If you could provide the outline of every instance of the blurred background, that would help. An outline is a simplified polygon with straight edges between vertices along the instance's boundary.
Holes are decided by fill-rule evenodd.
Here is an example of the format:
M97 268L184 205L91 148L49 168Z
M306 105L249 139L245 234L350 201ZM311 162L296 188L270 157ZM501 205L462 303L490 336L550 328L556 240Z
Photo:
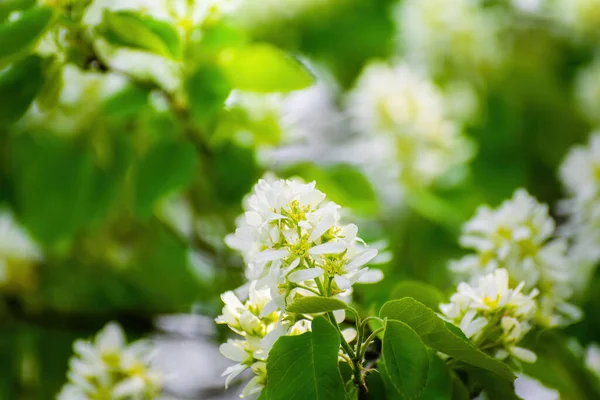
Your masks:
M244 284L242 258L222 242L234 230L244 197L265 173L317 181L317 187L345 209L345 218L360 226L362 238L381 250L379 261L386 278L378 284L356 288L354 298L366 314L394 296L396 286L407 279L425 281L450 294L455 283L447 271L448 262L465 254L457 242L461 227L482 203L496 206L521 186L550 207L558 223L564 221L556 206L566 195L557 172L571 145L584 144L600 118L600 0L369 0L205 0L0 0L0 399L51 399L63 386L74 339L91 337L111 320L122 324L130 340L149 336L156 346L154 363L164 374L164 399L237 399L240 386L224 391L221 373L230 363L217 351L228 332L212 322L222 309L220 294ZM594 275L576 300L588 317L560 334L576 338L582 345L600 338L600 278ZM574 398L593 398L558 349L540 360L551 367L539 379Z

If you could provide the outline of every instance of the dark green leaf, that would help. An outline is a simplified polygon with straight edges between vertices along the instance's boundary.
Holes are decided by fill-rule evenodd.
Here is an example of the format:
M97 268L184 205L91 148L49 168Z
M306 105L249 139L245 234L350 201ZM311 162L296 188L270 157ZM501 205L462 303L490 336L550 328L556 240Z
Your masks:
M387 320L383 339L382 352L387 373L392 386L391 390L399 395L399 398L406 399L418 399L423 391L427 382L427 378L429 366L429 357L427 349L416 332L403 322L392 320Z
M494 374L488 371L478 368L468 367L467 370L471 379L475 380L485 392L487 400L520 400L521 398L516 395L513 382L500 379Z
M0 75L0 126L12 124L22 117L44 85L44 79L42 69L42 61L40 57L36 56L29 56L15 63Z
M201 128L205 128L219 112L223 108L225 101L231 90L230 84L219 68L211 65L204 65L195 70L187 79L185 85L189 102L191 116L195 124Z
M338 299L330 297L323 297L312 296L308 297L303 297L296 299L287 307L287 311L296 313L307 314L311 314L327 312L337 310L345 309L348 307L346 303Z
M429 370L426 387L420 398L422 400L450 400L452 397L452 380L449 369L444 362L434 351L430 350L429 353Z
M438 310L439 304L444 302L445 300L443 295L436 287L421 281L405 280L395 286L392 291L391 299L400 299L406 297L411 297L428 307L434 310Z
M468 390L462 380L453 372L451 373L452 387L452 400L470 400L471 397Z
M191 144L172 141L162 141L155 144L140 162L137 168L137 173L135 179L135 209L140 216L146 218L150 216L155 202L170 193L188 184L193 177L197 167L197 159L195 149Z
M51 22L53 14L53 9L49 7L37 7L29 9L23 11L21 17L13 21L0 24L0 67L5 63L14 59L21 55L23 55L34 45Z
M313 77L303 65L279 49L269 44L254 44L246 47L228 49L222 52L220 59L221 65L234 87L242 90L258 92L287 92L305 88L313 84Z
M447 326L448 324L444 321L433 311L412 298L403 298L405 299L390 301L383 305L380 311L380 317L404 322L413 328L419 335L425 344L439 351L466 363L494 372L501 378L512 381L516 378L507 365L482 352L463 336L457 334Z
M129 118L139 114L148 104L149 90L135 85L129 85L107 99L102 103L102 109L105 116L112 118Z
M300 400L309 399L332 400L343 400L345 396L344 388L338 368L338 353L340 346L340 336L334 327L323 317L316 317L312 323L312 332L308 332L298 336L284 336L278 339L269 353L267 364L267 372L268 378L265 390L267 400Z
M367 395L367 399L372 400L386 400L387 396L383 380L378 370L372 369L367 372L365 378L366 385L368 390Z

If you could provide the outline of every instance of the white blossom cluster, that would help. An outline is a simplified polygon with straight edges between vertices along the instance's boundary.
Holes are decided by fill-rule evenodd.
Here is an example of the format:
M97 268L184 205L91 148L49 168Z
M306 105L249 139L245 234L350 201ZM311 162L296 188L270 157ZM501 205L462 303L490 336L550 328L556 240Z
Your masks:
M380 62L375 62L366 66L348 99L348 113L356 129L367 136L366 145L370 147L370 153L377 157L380 163L384 160L390 165L404 185L426 187L443 177L447 178L462 167L472 156L472 147L469 142L462 134L460 125L449 119L444 97L438 87L404 63L397 64L393 66Z
M473 250L476 252L451 263L450 267L458 276L466 279L490 273L499 268L504 268L509 272L513 286L523 281L527 290L537 288L540 292L536 322L543 326L554 326L567 324L579 318L580 311L567 301L572 294L570 265L567 256L567 245L565 241L555 237L555 223L549 214L547 206L539 203L523 189L518 189L512 199L505 201L496 210L483 205L478 210L476 216L464 225L460 242L462 246Z
M562 233L570 242L569 256L575 269L573 275L575 287L579 290L584 288L600 259L600 133L591 133L588 144L573 147L568 153L560 168L560 177L568 196L560 205L562 211L568 218Z
M246 275L249 280L255 281L258 289L270 287L272 300L266 307L265 314L284 307L300 291L304 296L315 292L327 296L343 294L350 295L353 283L371 283L382 279L380 270L370 270L365 265L377 255L377 250L367 247L357 235L358 229L355 224L345 225L340 224L339 205L325 200L325 194L315 188L315 182L306 184L298 180L270 180L261 179L245 202L245 214L239 218L236 233L226 236L226 243L232 248L240 251L247 265Z
M162 374L151 367L152 346L148 341L142 340L127 344L123 329L117 323L111 322L100 331L92 341L76 340L73 345L75 354L69 362L68 381L56 399L61 400L118 399L137 400L144 400L157 398L160 393Z
M226 292L221 297L225 305L220 316L215 321L220 324L225 324L233 331L242 337L242 339L230 339L220 346L220 351L224 356L238 363L224 370L223 376L226 376L225 386L228 387L231 381L247 369L251 369L255 375L242 390L241 397L247 397L261 391L266 381L266 361L270 348L281 335L297 335L310 330L310 319L301 319L293 324L288 317L284 321L280 312L273 312L265 315L263 311L272 298L268 289L257 290L253 282L249 287L249 299L244 303L232 292Z
M450 303L440 305L440 309L446 318L460 328L475 345L497 358L502 359L512 356L526 362L535 362L537 356L532 352L517 345L530 330L537 306L534 299L539 294L535 288L527 296L522 291L526 283L522 282L513 289L510 288L509 275L506 269L501 268L481 277L474 279L473 284L460 283L455 294L451 296Z
M397 21L400 48L409 60L424 65L434 74L447 67L460 69L481 70L492 68L503 62L505 54L501 38L503 26L501 15L492 8L483 7L480 0L406 0L401 3L397 13Z
M258 182L250 196L245 199L244 207L246 211L238 220L236 232L226 237L225 241L232 248L240 251L247 266L246 275L249 281L249 299L243 303L232 291L221 295L225 305L222 315L217 318L217 323L225 324L244 339L233 339L222 345L220 349L225 356L238 363L225 371L227 385L244 370L250 368L255 375L242 393L243 397L260 392L265 383L266 373L265 363L271 347L280 336L300 334L310 329L310 319L298 319L298 315L286 312L286 306L298 296L318 296L346 298L351 294L353 283L369 283L379 281L382 277L381 271L370 269L365 265L377 255L377 250L368 248L358 236L356 224L344 225L340 224L339 205L326 201L325 194L315 188L315 182L307 184L297 180L276 180L269 177ZM348 341L352 340L355 332L344 332ZM336 314L336 320L343 321L344 311Z
M27 280L33 266L43 259L41 251L29 235L17 222L11 212L4 210L0 212L0 287L5 288L11 285L27 285Z

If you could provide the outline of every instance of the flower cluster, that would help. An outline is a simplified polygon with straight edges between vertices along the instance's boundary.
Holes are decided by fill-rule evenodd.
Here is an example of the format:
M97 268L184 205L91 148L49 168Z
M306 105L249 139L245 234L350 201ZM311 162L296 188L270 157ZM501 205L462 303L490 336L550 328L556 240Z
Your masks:
M27 286L29 282L33 265L42 260L42 255L36 244L32 240L24 229L19 226L17 222L9 211L0 211L0 287L6 289L14 285L18 287Z
M540 324L546 326L562 325L571 322L579 317L579 310L565 301L572 295L566 241L553 238L555 231L555 223L549 215L547 206L539 203L523 189L518 189L512 199L505 201L495 210L485 206L479 208L475 217L465 224L460 241L462 246L474 250L476 254L471 254L451 263L450 267L459 277L467 278L490 273L499 268L506 268L515 284L523 280L527 289L537 288L540 292L537 319Z
M243 339L230 339L219 348L223 355L238 363L225 370L226 386L243 371L249 368L256 374L243 391L242 397L261 392L266 380L266 361L270 348L280 336L300 334L309 330L311 323L310 317L286 312L286 306L298 296L325 296L348 297L352 292L352 284L360 282L365 283L376 282L382 278L381 271L369 269L365 265L377 255L377 251L367 247L357 235L357 226L340 224L339 205L325 200L325 194L315 188L315 182L306 184L298 180L276 180L269 178L259 180L251 195L245 199L245 212L238 220L238 226L234 234L228 235L225 240L230 247L240 251L247 265L246 275L249 280L248 300L243 302L232 292L223 293L222 299L225 304L222 315L217 318L217 323L225 324ZM347 341L352 341L356 331L350 330L343 333ZM344 311L335 316L338 322L344 320Z
M521 292L526 284L522 281L516 288L511 289L509 283L509 276L506 269L497 269L493 272L476 279L472 285L463 282L459 284L457 291L451 298L449 303L440 305L443 314L449 321L460 327L467 337L472 340L475 345L497 358L502 359L512 356L526 362L535 362L536 358L535 354L517 345L530 330L537 306L534 298L539 294L536 289L532 290L528 296Z
M571 243L569 255L575 269L573 277L577 279L575 285L577 289L582 289L587 283L595 267L600 259L600 133L592 133L587 146L577 146L571 149L562 164L560 170L560 177L569 197L561 203L561 211L568 216L568 220L563 230L563 234Z
M245 206L246 212L239 220L235 234L226 236L226 244L241 252L247 265L247 278L257 281L256 288L270 287L272 300L265 308L265 314L285 307L286 303L297 293L304 295L318 294L327 296L351 293L352 284L359 282L368 283L379 281L383 275L377 270L370 270L365 265L377 255L377 250L368 248L357 235L358 231L356 225L340 225L339 205L325 200L325 194L315 188L315 182L306 184L296 180L281 180L269 181L262 178L255 187L252 195L247 198Z
M281 335L295 335L303 333L310 329L310 320L302 319L294 323L287 316L284 321L280 312L272 312L266 315L262 312L271 299L269 289L256 290L254 281L249 288L249 299L243 303L233 292L226 292L221 297L225 305L220 316L215 321L220 324L225 324L244 339L230 339L219 347L222 355L238 363L224 370L223 376L227 376L224 386L228 387L231 381L249 367L255 375L242 391L241 397L246 397L261 391L266 381L266 361L270 348Z
M160 373L152 369L150 362L152 353L150 344L142 339L128 345L122 328L117 324L113 322L107 325L98 333L93 341L75 340L74 345L75 356L70 360L67 376L69 381L58 396L58 400L113 399L136 399L143 400L157 398L160 392L162 378Z
M466 68L480 70L494 67L502 62L505 52L500 39L503 26L498 14L494 12L493 7L484 8L479 0L462 0L449 2L445 0L409 0L402 2L398 10L397 24L399 28L399 37L400 45L409 60L426 66L434 74L448 66L453 67L458 70Z
M395 165L400 179L408 186L429 186L437 179L462 166L472 155L471 144L462 136L460 126L448 118L444 97L439 89L430 81L422 77L405 63L392 66L382 63L372 63L365 68L348 99L348 111L356 127L364 134L368 134L383 152L377 151L377 156L389 159L389 165ZM374 133L378 134L374 137L370 136Z

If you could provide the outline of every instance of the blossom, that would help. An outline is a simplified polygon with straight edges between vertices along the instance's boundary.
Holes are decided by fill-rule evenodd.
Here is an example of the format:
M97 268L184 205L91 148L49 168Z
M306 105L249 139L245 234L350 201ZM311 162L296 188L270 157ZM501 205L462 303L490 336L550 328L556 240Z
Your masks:
M541 204L523 189L518 189L512 199L505 201L496 210L484 205L479 208L475 217L464 225L460 242L462 246L474 250L476 254L470 254L457 261L451 262L450 267L459 277L465 278L487 274L499 268L506 268L515 282L523 281L528 289L538 288L541 292L538 318L543 325L551 326L564 324L578 318L580 313L565 301L572 295L566 241L555 237L555 223L549 215L547 205Z
M433 73L439 72L449 65L459 71L466 69L484 70L492 68L502 63L506 52L502 45L501 37L503 24L500 14L492 7L484 7L479 0L460 0L451 2L444 0L406 0L397 9L396 17L400 46L409 60L425 66Z
M350 290L353 283L361 282L368 283L382 278L380 273L370 271L365 265L377 255L376 250L368 248L358 236L356 225L340 225L339 205L325 200L325 194L317 189L315 182L307 184L297 180L269 180L261 179L245 202L245 214L238 219L238 226L235 233L226 237L226 243L232 248L240 251L247 264L247 278L257 281L257 288L270 287L273 302L264 308L269 311L285 308L285 304L296 294L311 295L319 291L324 295L334 295ZM316 278L321 286L315 285Z
M530 330L532 326L532 321L536 313L537 306L534 299L539 294L535 288L526 296L522 291L526 283L520 282L515 289L511 289L509 283L509 275L506 269L498 269L491 273L475 279L472 284L462 282L458 285L457 292L453 294L448 304L441 304L440 309L446 318L461 329L476 345L498 358L503 359L512 356L527 362L535 362L535 353L518 346L519 343Z
M215 321L220 324L225 324L242 338L230 339L221 345L219 349L224 356L237 363L226 369L223 373L226 378L224 386L228 387L232 380L248 369L252 370L255 375L248 383L240 396L245 397L261 391L266 381L266 361L271 347L281 335L298 335L310 330L310 321L305 319L295 321L293 316L288 316L275 311L265 313L265 308L271 301L269 289L256 290L256 282L251 282L248 291L249 299L243 302L232 292L225 292L221 297L225 305L220 316Z
M347 103L347 110L357 130L368 137L371 144L362 149L377 157L376 163L384 162L393 169L404 185L426 187L443 177L448 179L453 171L460 170L463 165L472 155L471 146L462 134L460 126L448 118L444 96L437 86L417 73L414 69L403 63L391 66L381 62L375 62L368 65L362 73L355 87L349 95Z
M12 283L18 283L21 278L25 279L30 271L31 267L43 259L41 251L37 245L29 235L18 223L11 212L6 210L0 210L0 286L8 285Z
M160 373L152 369L150 362L152 354L150 343L142 340L127 344L122 328L117 323L111 322L102 329L92 341L76 340L73 345L75 354L69 362L68 381L58 396L59 400L87 399L93 398L130 399L148 399L155 398L159 395L162 377Z
M584 288L587 284L596 264L600 261L600 133L596 132L591 134L587 145L573 147L568 153L560 167L560 177L568 197L560 205L561 210L568 218L567 222L560 233L571 242L569 257L574 265L573 281L577 291Z

